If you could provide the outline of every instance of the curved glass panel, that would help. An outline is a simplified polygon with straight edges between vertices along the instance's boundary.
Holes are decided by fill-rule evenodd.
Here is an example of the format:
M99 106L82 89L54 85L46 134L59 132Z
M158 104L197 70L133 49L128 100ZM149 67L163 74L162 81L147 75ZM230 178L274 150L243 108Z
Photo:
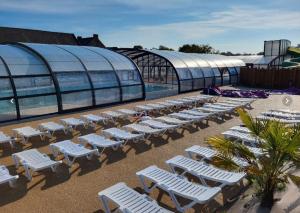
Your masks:
M57 111L57 100L56 95L52 95L50 96L40 96L28 98L19 98L19 103L21 118L30 117L35 116L49 114L58 112Z
M6 68L1 59L0 60L0 76L8 76L8 74ZM0 50L2 46L3 45L0 45Z
M49 74L49 71L43 61L27 50L21 47L17 47L12 45L1 45L0 50L0 54L3 58L9 68L10 71L12 75L32 75L45 74Z
M95 90L96 103L97 105L113 103L122 101L121 100L120 97L120 89L118 88L108 88L110 89L105 89Z
M14 99L10 99L8 100L0 100L0 121L6 121L16 119L17 117L15 102L15 100Z
M62 105L64 110L87 107L92 106L92 96L91 91L85 91L81 92L75 92L66 94L62 94Z
M18 78L14 78L14 82L16 87L17 95L18 96L25 96L42 94L55 93L55 89L51 78L46 76L47 77L34 77Z
M26 43L26 45L33 49L43 56L46 59L50 66L53 72L61 72L80 71L85 71L84 67L82 65L78 59L73 55L65 50L62 49L55 45Z
M66 73L56 73L56 77L58 81L60 89L61 92L70 91L82 90L91 89L91 85L90 84L86 73L84 72L72 72L68 73L68 72Z
M95 89L111 87L119 87L119 86L116 75L114 72L110 71L100 71L102 72L94 71L90 71L89 74L91 76L91 80Z
M11 97L15 96L14 95L11 85L10 80L7 78L0 78L0 98Z

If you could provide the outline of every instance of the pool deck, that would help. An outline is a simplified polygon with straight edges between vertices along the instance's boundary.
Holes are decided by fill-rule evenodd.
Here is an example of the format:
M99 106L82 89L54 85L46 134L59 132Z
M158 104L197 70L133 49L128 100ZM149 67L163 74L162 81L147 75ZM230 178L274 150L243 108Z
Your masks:
M115 151L108 150L98 159L93 159L92 161L78 160L70 169L64 164L58 168L57 173L45 172L35 174L32 181L28 182L24 175L24 168L19 168L18 173L20 177L14 190L5 185L0 185L0 212L49 212L53 213L58 212L103 212L103 208L97 197L98 192L118 182L126 182L128 186L136 189L142 193L141 186L135 173L153 164L165 169L169 169L165 163L165 161L179 154L183 155L186 148L196 144L205 145L204 141L207 137L217 135L231 127L240 124L239 118L235 116L222 123L218 123L210 121L208 126L203 125L199 128L193 127L188 129L182 134L178 131L162 138L151 138L152 144L145 142L125 146L122 150ZM146 101L142 101L122 105L55 116L43 119L30 121L24 121L0 127L0 131L10 134L12 129L17 127L28 126L37 127L40 123L48 121L58 121L62 118L73 117L79 118L79 115L86 113L97 113L107 110L114 110L120 108L131 108L138 104L142 104ZM271 108L300 109L300 96L292 96L293 102L290 107L284 106L282 102L283 95L273 95L267 99L262 99L255 101L252 105L251 115L256 115L261 112ZM44 142L31 140L31 143L25 146L18 145L14 152L32 148L37 148L42 152L50 154L49 148L49 144L58 141L66 139L71 139L76 142L78 136L93 132L93 129L79 131L75 135L61 136ZM1 147L0 152L0 163L7 166L12 174L16 172L11 156L12 153L9 147ZM160 195L156 189L151 195L152 198L159 200L159 204L171 210L175 211L174 205L166 194ZM209 212L219 209L225 209L222 206L222 196L220 193L209 205ZM200 204L187 212L206 212ZM164 99L176 98L199 94L199 92L195 92L175 96ZM236 213L240 207L234 205L231 210ZM157 99L145 102L156 102L163 99ZM101 133L101 128L98 128L97 133Z

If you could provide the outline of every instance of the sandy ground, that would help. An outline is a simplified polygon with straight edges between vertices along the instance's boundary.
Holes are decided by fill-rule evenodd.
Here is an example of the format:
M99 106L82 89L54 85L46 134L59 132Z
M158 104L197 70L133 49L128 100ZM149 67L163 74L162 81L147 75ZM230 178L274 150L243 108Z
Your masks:
M79 131L72 135L65 136L59 135L55 138L41 142L39 139L33 140L28 145L24 146L19 143L16 149L12 152L9 147L0 147L0 164L6 165L12 174L19 174L20 177L17 183L17 187L12 189L5 185L0 185L0 212L98 212L102 212L102 206L97 197L98 192L118 182L125 182L131 187L141 192L141 186L135 173L140 170L154 164L162 168L169 169L164 162L177 154L185 154L184 149L195 144L204 144L206 138L220 133L235 125L240 124L238 117L234 116L223 122L218 122L210 121L208 126L193 127L186 130L181 135L181 130L162 138L152 138L145 143L134 144L131 146L128 145L121 150L115 151L107 150L100 158L96 158L91 161L87 161L84 159L77 161L70 169L64 164L60 166L57 173L52 173L49 171L39 173L35 173L32 181L28 182L24 175L24 171L22 167L16 171L11 158L12 153L32 148L36 148L45 153L50 154L48 144L66 139L71 139L76 142L79 135L83 135L95 131L91 129ZM282 95L274 95L267 99L257 101L253 104L253 108L251 114L256 115L260 112L273 108L281 108L300 109L300 97L293 96L293 104L289 107L282 105ZM209 212L218 211L241 212L241 202L237 202L232 205L223 205L221 193L215 200L211 201L209 207L205 209L202 205L197 205L187 212ZM62 116L56 116L45 119L25 122L21 122L0 127L0 131L10 134L12 128L29 125L36 128L39 123L47 121L57 121L64 117L78 117L86 111L78 113L69 114ZM161 205L171 210L175 211L174 205L166 194L162 194L156 190L150 194L152 198L158 200ZM119 108L130 108L138 103L132 103L108 108L111 110ZM90 110L89 113L95 113L109 109L103 108L98 110ZM109 127L109 126L98 128L97 133L101 133L101 129ZM186 96L198 93L191 93L178 96ZM125 124L119 122L119 126ZM156 102L157 100L147 102Z

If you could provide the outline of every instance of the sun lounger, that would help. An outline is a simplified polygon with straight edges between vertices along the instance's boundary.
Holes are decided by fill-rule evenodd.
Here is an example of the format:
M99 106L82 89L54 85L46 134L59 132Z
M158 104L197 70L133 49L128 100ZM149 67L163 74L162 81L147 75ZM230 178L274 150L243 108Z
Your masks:
M147 139L153 135L154 136L158 136L164 134L167 130L168 129L163 129L153 128L149 126L133 123L135 124L130 124L122 127L126 129L129 131L133 131L144 135Z
M42 131L47 132L49 133L51 137L57 132L59 131L63 131L65 135L66 133L67 135L68 129L69 128L67 128L63 125L53 122L48 122L46 123L42 123L39 125L39 129Z
M110 147L114 150L118 149L122 144L124 142L120 141L117 141L109 139L97 134L93 133L91 134L90 134L78 137L79 142L84 146L88 144L94 148L92 149L101 149L101 153L99 154L102 154L105 149Z
M150 112L158 110L156 108L146 105L138 105L134 107L136 108L135 109L140 112L141 112L146 115Z
M174 125L178 125L176 126L181 127L193 124L193 120L183 120L172 117L166 116L159 116L161 117L152 118L155 120L169 124Z
M72 166L72 165L77 158L82 157L86 157L89 161L95 155L99 155L98 149L93 149L93 150L85 148L83 145L74 143L73 142L69 140L65 140L65 141L58 142L56 143L50 144L50 149L53 154L54 157L56 157L61 153L63 154L65 159L68 166Z
M15 188L15 184L16 180L20 177L18 175L14 175L14 176L10 174L8 169L3 165L0 165L0 184L9 183L9 186L13 188L14 186Z
M126 115L127 116L139 116L140 114L141 113L134 110L128 109L118 109L117 111L121 113Z
M189 110L183 110L179 112L182 113L198 116L203 116L208 117L208 118L213 116L214 114L215 113L203 112L197 110L191 109Z
M157 110L162 110L166 108L166 107L167 106L156 103L150 103L145 105L148 106L155 108Z
M268 116L260 115L255 118L262 121L273 120L289 125L296 125L300 124L300 119L282 119L274 117Z
M250 134L251 132L247 127L239 126L233 126L235 127L231 127L230 130L238 131L239 132L246 133Z
M144 139L144 135L142 134L134 134L130 132L117 128L110 128L102 131L105 136L115 138L115 139L124 141L124 146L128 142L130 141L137 142Z
M295 120L299 120L300 118L300 114L298 115L293 113L283 112L272 111L269 111L265 112L260 113L265 116L276 117L276 118L290 120L288 119Z
M164 101L162 102L155 102L158 104L163 105L170 108L171 107L176 107L177 105L173 103L169 103L169 102Z
M153 128L159 129L163 129L168 131L171 132L175 131L179 126L177 125L173 125L165 123L151 119L147 120L144 120L140 122L140 124L149 126Z
M234 106L245 107L250 106L250 103L246 102L241 102L226 100L222 100L224 101L217 102L218 104L223 105Z
M209 165L204 162L200 162L180 155L178 155L166 161L166 162L170 167L174 174L176 172L175 168L179 168L183 170L183 173L179 174L182 175L182 176L187 173L191 174L198 178L200 178L199 179L203 185L208 186L207 181L206 183L207 180L216 182L220 184L219 187L223 188L224 186L233 185L237 183L243 179L246 175L246 173L242 172L232 172L220 169L211 165Z
M206 107L216 109L225 110L227 112L232 112L238 107L230 107L218 105L217 102L212 104L208 103L204 104L203 107Z
M203 204L207 203L212 199L220 192L221 192L221 188L217 187L209 187L194 183L190 182L184 178L180 176L159 168L156 166L151 166L136 173L139 178L144 189L148 194L156 187L161 189L169 194L172 200L175 204L178 211L181 212L185 212L189 208L190 208L196 204ZM190 202L184 206L181 205L176 197L181 197L190 200ZM146 179L154 183L153 187L148 187L145 182Z
M143 195L130 188L124 183L120 182L98 193L98 196L104 207L105 213L110 213L111 211L109 207L109 201L110 201L117 205L119 212L126 213L171 213L171 212L161 207L153 200L148 196L144 194Z
M250 133L241 132L233 130L229 130L222 133L222 136L223 134L225 138L230 138L228 139L232 138L236 139L241 140L244 142L248 142L253 145L257 145L259 143L259 139L258 138L254 136Z
M91 126L95 128L97 125L97 124L101 123L106 124L106 121L110 119L97 115L91 114L85 114L87 115L82 115L80 116L82 120L89 124Z
M62 163L61 161L55 161L50 159L50 157L45 154L41 153L36 149L32 149L28 150L12 154L12 156L14 163L17 169L20 165L23 165L25 172L26 177L30 180L32 179L32 173L38 171L43 170L49 168L54 172L56 172L56 169L58 165Z
M185 103L187 105L191 105L195 104L195 100L187 99L183 98L179 98L174 100L177 101Z
M41 132L41 131L28 126L27 127L17 128L12 130L16 138L21 138L21 142L25 144L27 143L30 138L38 136L42 139L40 140L44 140L46 135L48 135L48 133L46 132Z
M120 119L122 119L128 116L126 115L123 113L122 113L115 111L103 111L105 112L101 112L101 116L102 115L107 118L113 120Z
M199 107L191 109L194 110L205 112L217 114L224 114L228 112L230 110L220 109L208 107Z
M2 132L0 130L0 144L8 143L11 147L12 148L14 148L15 142L15 138L8 136Z
M66 119L62 119L60 120L62 124L69 128L71 131L76 130L77 127L82 126L85 128L87 128L88 125L89 124L84 121L80 119L74 118L64 118Z
M272 112L276 112L285 113L297 116L300 116L300 111L296 111L287 109L272 109L268 111Z
M179 101L175 100L167 100L164 102L166 102L176 105L178 107L182 107L186 105L186 102Z
M174 113L168 114L168 116L176 118L183 120L193 121L193 123L198 123L208 118L205 116L198 116L184 113L178 112L179 113Z
M217 151L213 149L206 147L195 145L186 149L185 150L190 158L193 159L194 154L195 155L198 157L199 155L201 158L201 160L206 160L211 161L213 157L218 157L222 158L220 153ZM234 162L234 163L243 168L249 166L249 163L243 159L239 157L235 157L235 156L230 159Z

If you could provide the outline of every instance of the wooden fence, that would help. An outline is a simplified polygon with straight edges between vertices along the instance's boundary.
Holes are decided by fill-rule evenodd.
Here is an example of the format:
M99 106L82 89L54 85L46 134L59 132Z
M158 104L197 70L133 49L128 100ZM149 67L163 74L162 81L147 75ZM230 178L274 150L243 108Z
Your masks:
M240 74L240 84L245 86L262 88L279 89L284 89L292 87L295 87L300 88L300 68L296 69L264 69L246 68L242 68Z

